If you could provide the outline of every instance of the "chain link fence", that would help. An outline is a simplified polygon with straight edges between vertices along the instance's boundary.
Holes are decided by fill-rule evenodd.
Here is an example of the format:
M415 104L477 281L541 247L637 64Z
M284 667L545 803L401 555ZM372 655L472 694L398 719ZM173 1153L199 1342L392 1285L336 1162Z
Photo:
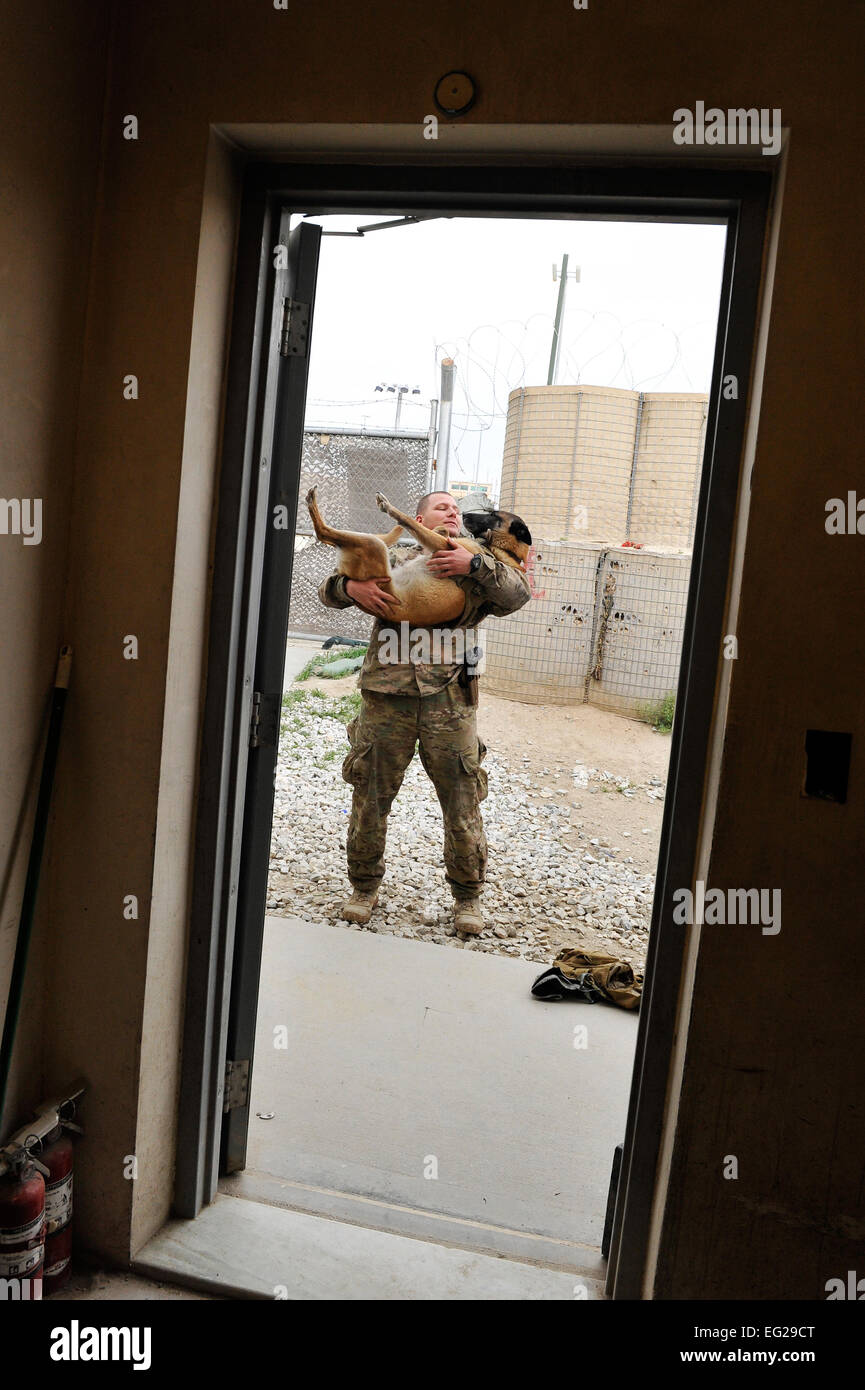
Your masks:
M297 526L289 616L289 630L310 635L336 634L367 640L374 620L355 606L338 612L323 607L318 596L319 585L336 568L337 552L333 547L321 544L316 539L304 499L308 490L317 484L319 506L327 522L339 529L384 534L391 526L390 520L377 508L376 493L382 491L395 506L414 517L417 501L426 491L429 440L427 433L422 435L305 430L303 442Z

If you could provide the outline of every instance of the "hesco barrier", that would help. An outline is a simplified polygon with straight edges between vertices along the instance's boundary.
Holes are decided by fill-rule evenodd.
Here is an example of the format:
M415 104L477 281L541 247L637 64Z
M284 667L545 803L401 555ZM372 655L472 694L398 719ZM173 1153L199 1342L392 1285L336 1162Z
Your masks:
M704 394L649 393L588 386L550 386L518 389L510 394L502 468L501 505L524 516L533 534L546 540L583 539L619 544L625 540L687 552L692 546L708 400Z
M503 621L490 621L485 627L486 690L527 703L571 704L587 701L623 714L636 715L677 688L707 411L707 396L696 393L649 393L590 386L549 386L518 389L510 394L502 470L501 505L523 516L533 535L532 579L535 595L531 604Z
M504 619L489 619L483 624L481 641L485 656L483 691L525 703L569 705L586 702L629 716L639 716L643 705L657 702L677 688L691 557L654 549L615 548L588 542L538 542L533 549L531 575L534 594L531 603Z

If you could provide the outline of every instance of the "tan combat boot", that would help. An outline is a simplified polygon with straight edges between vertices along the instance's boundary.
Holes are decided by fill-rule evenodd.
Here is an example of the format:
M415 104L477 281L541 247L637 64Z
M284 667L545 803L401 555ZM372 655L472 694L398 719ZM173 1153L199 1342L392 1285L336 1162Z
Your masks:
M369 922L372 912L378 900L378 889L369 892L354 888L351 898L344 903L340 911L340 917L346 920L363 925Z
M484 930L484 921L481 911L479 897L454 899L454 922L457 932L472 936L479 936Z

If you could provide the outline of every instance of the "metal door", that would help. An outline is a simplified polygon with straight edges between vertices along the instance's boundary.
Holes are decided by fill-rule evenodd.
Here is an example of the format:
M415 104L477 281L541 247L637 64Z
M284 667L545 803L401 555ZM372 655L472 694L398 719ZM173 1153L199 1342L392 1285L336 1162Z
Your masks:
M285 656L312 321L321 229L305 222L289 233L289 212L283 209L280 219L279 247L274 251L277 271L264 397L255 534L258 540L251 570L260 577L250 585L249 648L254 654L237 893L237 904L228 1016L225 1082L219 1168L224 1174L244 1168L245 1162L258 997Z

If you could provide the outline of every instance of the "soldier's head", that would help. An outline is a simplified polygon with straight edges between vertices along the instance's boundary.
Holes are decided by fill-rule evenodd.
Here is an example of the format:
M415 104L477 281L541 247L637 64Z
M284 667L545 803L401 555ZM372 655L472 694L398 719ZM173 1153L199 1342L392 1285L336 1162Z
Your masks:
M450 535L455 536L462 532L461 516L456 500L447 492L432 492L421 497L416 506L416 520L432 530L444 526Z

